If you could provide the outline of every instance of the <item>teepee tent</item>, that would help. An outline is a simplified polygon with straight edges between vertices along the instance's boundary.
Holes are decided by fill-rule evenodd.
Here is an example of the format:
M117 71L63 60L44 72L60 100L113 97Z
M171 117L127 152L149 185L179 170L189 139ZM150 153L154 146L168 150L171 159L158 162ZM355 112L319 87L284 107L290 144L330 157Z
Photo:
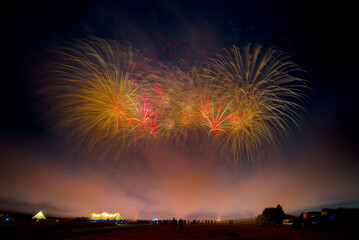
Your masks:
M88 219L91 221L110 221L123 222L124 220L120 214L119 212L112 214L106 213L108 212L98 213L94 213L93 211L89 214Z
M41 210L40 212L38 212L34 217L33 215L32 219L37 220L46 220L46 218L42 212Z

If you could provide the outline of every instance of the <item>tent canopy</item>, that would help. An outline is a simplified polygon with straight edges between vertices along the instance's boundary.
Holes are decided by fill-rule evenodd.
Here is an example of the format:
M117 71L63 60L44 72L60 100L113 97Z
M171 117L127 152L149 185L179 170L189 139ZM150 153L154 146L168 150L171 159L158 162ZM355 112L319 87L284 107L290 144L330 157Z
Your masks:
M34 215L32 219L39 220L45 220L46 218L42 212L41 210L40 212L38 212L35 216Z
M106 220L113 221L120 221L125 220L122 217L119 212L111 214L107 213L108 212L98 213L94 213L93 211L89 214L88 218L93 221L108 221Z

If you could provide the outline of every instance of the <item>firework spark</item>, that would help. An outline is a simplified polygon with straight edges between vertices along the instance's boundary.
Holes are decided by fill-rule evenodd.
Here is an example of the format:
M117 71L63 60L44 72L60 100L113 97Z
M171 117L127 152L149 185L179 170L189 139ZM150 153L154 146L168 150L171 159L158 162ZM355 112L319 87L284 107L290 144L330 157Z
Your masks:
M212 132L216 134L220 131L226 133L232 131L234 128L234 124L237 122L231 121L228 120L236 120L232 118L235 116L233 115L237 114L237 112L227 115L226 113L232 101L230 102L225 106L222 103L216 112L213 101L207 101L207 105L201 105L199 109L201 115L196 117L200 119L203 123L200 125L204 125L206 126L210 129L208 135L209 137Z
M155 111L153 111L153 106L154 102L148 99L145 90L143 97L143 103L141 103L137 95L134 92L135 99L131 98L129 94L126 94L126 98L124 102L118 101L119 106L129 111L124 111L118 115L121 120L120 126L125 125L130 125L131 129L126 133L126 136L130 134L133 130L137 129L135 135L136 137L138 133L143 127L143 131L146 131L146 126L152 134L156 129L156 123L154 119Z

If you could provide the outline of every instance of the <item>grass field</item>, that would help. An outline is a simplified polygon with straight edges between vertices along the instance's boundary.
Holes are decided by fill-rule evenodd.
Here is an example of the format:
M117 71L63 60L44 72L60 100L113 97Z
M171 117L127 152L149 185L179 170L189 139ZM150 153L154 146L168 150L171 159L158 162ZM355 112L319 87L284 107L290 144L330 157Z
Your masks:
M323 231L300 229L293 229L281 227L263 226L254 221L236 221L231 224L223 222L215 224L184 224L184 232L179 232L179 228L177 225L177 231L173 232L172 224L164 225L140 224L125 224L117 225L109 223L69 222L46 222L34 222L6 224L0 224L0 240L4 239L55 240L61 239L70 240L111 240L118 239L125 240L134 239L138 240L151 239L156 239L160 240L169 239L211 239L264 240L296 239L321 240L355 240L359 239L359 231L335 231L331 230Z
M10 224L0 224L0 239L40 239L53 240L58 239L71 238L80 235L90 235L97 234L126 229L141 228L148 227L148 225L142 224L120 224L118 225L106 223L87 223L59 222L30 222L32 223Z

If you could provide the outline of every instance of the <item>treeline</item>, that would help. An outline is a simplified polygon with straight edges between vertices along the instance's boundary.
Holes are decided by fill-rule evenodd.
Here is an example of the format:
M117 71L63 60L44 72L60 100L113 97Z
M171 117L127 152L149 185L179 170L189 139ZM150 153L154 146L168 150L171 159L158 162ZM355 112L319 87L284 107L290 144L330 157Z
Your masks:
M281 205L278 204L275 208L273 207L269 207L264 209L261 215L257 215L256 220L261 221L264 223L281 224L284 218L285 219L295 219L295 217L291 215L286 214L283 209Z

